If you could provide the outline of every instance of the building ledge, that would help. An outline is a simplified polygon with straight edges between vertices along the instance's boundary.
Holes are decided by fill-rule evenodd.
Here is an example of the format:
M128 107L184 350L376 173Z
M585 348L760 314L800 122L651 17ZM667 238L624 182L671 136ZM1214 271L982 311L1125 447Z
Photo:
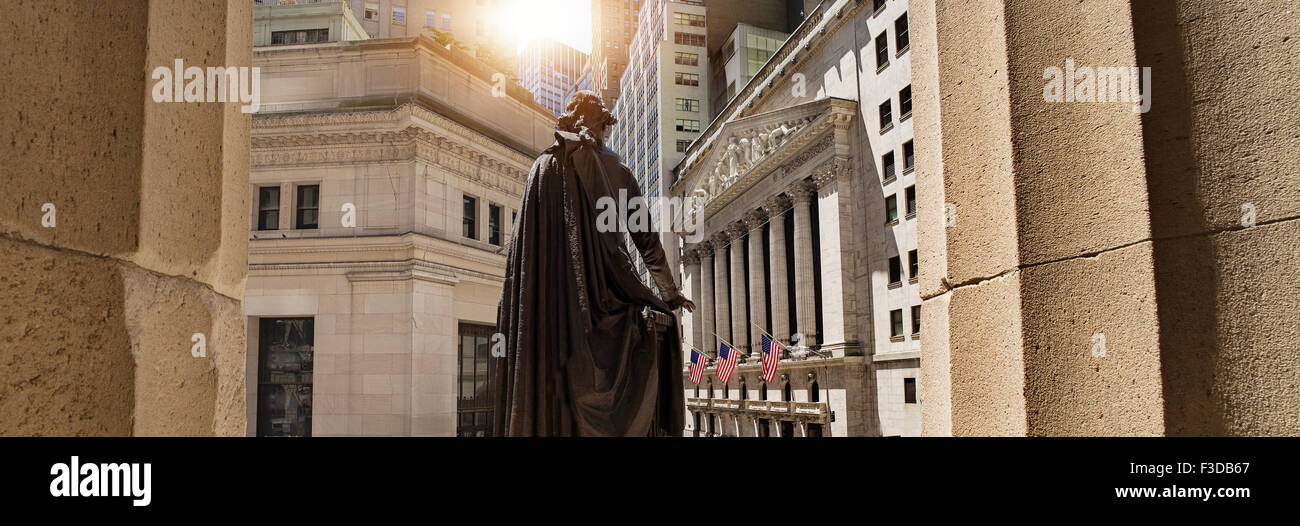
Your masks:
M891 352L877 353L873 356L873 362L883 362L907 360L920 360L920 350L916 351Z

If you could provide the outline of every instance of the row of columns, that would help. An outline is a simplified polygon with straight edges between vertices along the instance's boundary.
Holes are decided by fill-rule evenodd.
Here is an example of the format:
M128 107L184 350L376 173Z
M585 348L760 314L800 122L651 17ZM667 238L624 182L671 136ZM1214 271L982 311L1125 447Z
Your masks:
M692 343L698 349L716 357L719 337L745 353L755 352L761 337L759 327L765 324L769 303L772 310L771 334L788 346L794 332L803 333L806 346L817 344L811 205L817 189L810 181L798 181L783 193L772 197L760 208L746 213L742 220L727 225L705 241L687 247L684 259L698 311L692 314ZM788 292L787 240L784 224L786 211L794 215L794 250L795 298L792 306ZM771 223L769 242L770 259L765 259L761 243L764 223ZM745 279L744 239L747 234L749 238L748 255L748 283ZM796 316L796 327L789 327L789 313L793 306ZM766 287L765 279L770 271L771 290Z

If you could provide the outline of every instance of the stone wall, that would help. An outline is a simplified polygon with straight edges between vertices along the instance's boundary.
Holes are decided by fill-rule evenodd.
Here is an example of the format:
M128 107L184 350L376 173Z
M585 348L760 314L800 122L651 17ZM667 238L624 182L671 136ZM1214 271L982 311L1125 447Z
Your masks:
M913 76L918 109L916 118L923 339L922 390L925 435L1271 435L1300 433L1297 357L1300 256L1289 243L1300 230L1300 168L1296 73L1295 13L1286 1L1118 0L1065 3L912 0ZM1151 67L1151 109L1144 113L1123 102L1048 102L1044 94L1048 67L1068 69L1068 58L1078 67Z
M240 302L246 270L249 119L237 103L154 103L152 69L183 59L187 66L248 66L251 62L251 3L246 1L140 2L91 3L69 0L11 2L5 13L10 45L0 64L1 127L7 136L0 146L0 159L7 173L0 180L0 345L0 435L240 435L244 428L244 338ZM193 357L196 334L205 342L205 357Z

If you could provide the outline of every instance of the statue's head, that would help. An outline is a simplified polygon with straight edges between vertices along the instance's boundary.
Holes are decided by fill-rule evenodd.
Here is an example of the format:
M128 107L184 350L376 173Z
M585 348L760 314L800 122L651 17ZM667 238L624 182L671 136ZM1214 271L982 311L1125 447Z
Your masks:
M607 133L617 121L605 107L599 95L589 90L582 90L574 94L570 99L565 111L558 119L556 129L562 131L573 133L580 133L585 130L594 138L603 142Z

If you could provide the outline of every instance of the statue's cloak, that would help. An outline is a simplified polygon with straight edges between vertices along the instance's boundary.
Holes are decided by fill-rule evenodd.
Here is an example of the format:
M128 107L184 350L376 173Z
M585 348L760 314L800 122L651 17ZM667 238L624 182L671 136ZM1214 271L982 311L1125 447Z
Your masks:
M656 346L643 312L647 307L672 316L668 306L640 281L630 259L624 232L597 230L597 199L610 196L616 204L622 189L629 200L642 194L634 178L615 153L586 136L556 131L556 142L539 156L530 171L508 249L505 280L498 308L497 328L505 337L505 356L497 360L494 375L494 436L682 436L684 415L681 345L675 316ZM674 283L657 232L629 233L660 290Z

